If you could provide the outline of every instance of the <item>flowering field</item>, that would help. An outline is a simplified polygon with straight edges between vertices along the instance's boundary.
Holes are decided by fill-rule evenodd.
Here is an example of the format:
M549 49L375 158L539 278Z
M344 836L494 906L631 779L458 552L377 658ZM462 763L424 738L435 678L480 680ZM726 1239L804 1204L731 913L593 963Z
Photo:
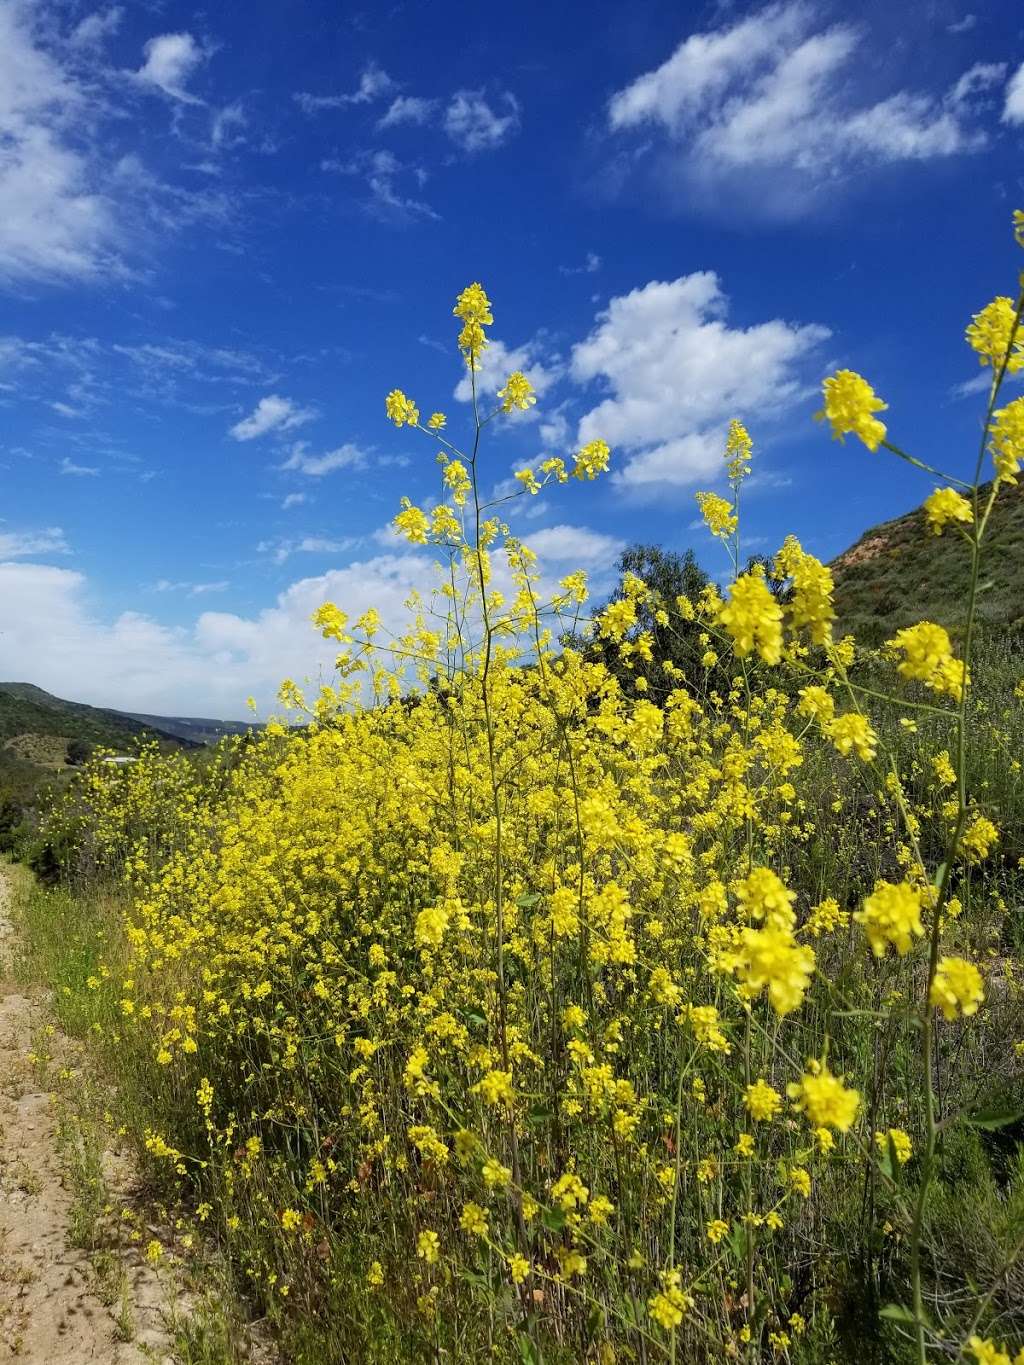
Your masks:
M919 465L932 481L919 534L964 537L971 555L959 633L922 621L869 652L835 629L830 571L790 537L767 566L741 562L740 499L755 453L746 429L734 422L724 453L730 495L698 494L703 520L731 558L730 586L667 602L636 576L596 612L580 572L551 587L487 494L486 429L494 416L534 403L529 381L514 373L497 396L478 394L467 448L399 389L387 395L387 417L417 430L439 461L440 500L428 510L404 502L394 521L411 542L434 546L442 568L433 600L411 604L409 630L393 637L372 611L351 623L342 604L324 604L313 624L338 646L337 680L312 697L286 682L280 701L306 729L275 722L247 742L227 741L208 762L150 753L125 770L92 764L44 831L63 855L70 892L37 898L25 913L66 1022L90 1036L153 1179L210 1231L294 1360L563 1362L931 1360L1024 1361L1024 978L1022 972L1024 661L975 636L989 514L1024 459L1024 399L1000 400L1005 374L1024 369L1021 302L998 297L970 322L966 339L993 377L973 484L943 476L890 440L883 401L851 370L825 380L822 430ZM601 440L516 474L521 499L549 483L601 478L614 456ZM477 283L458 296L459 344L473 378L493 317ZM675 633L692 643L685 671L661 647Z

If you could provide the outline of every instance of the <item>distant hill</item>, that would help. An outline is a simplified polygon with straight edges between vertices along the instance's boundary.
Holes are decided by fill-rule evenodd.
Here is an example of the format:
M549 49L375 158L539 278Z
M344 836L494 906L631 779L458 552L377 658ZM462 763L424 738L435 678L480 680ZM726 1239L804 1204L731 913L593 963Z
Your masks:
M15 682L0 682L0 744L24 735L53 736L81 740L91 745L123 749L137 738L149 736L187 747L197 746L201 741L184 739L173 731L112 709L99 708L59 698L32 684Z
M79 761L92 749L100 747L130 755L140 741L157 741L163 750L200 750L226 736L260 728L257 724L188 717L165 717L130 713L68 701L30 683L0 682L0 847L4 847L5 812L13 801L16 809L29 808L43 792L63 785L75 771L69 759L69 744L73 757Z
M174 736L197 744L214 744L225 736L243 734L251 730L263 728L257 721L227 721L204 718L158 716L139 713L123 713L127 718L141 723L153 731Z
M922 508L869 529L851 547L832 562L839 631L850 632L867 643L877 643L902 628L923 619L933 620L956 633L965 616L969 550L961 536L950 527L938 538L928 531ZM985 627L1002 631L1024 632L1024 483L1000 489L986 533L977 619ZM982 489L983 499L990 486Z

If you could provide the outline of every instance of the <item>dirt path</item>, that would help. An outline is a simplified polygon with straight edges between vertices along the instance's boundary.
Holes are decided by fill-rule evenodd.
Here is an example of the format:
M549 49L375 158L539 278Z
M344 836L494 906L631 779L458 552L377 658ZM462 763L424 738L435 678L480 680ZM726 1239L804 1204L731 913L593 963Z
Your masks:
M0 1197L0 1361L15 1357L32 1365L135 1365L172 1360L165 1321L166 1291L159 1276L134 1247L95 1253L71 1245L72 1198L57 1150L57 1122L50 1094L41 1091L29 1058L33 1037L48 1023L43 1005L22 993L9 974L13 931L9 913L11 869L0 865ZM47 1046L59 1058L71 1045L56 1035ZM115 1165L109 1191L114 1202L120 1198Z

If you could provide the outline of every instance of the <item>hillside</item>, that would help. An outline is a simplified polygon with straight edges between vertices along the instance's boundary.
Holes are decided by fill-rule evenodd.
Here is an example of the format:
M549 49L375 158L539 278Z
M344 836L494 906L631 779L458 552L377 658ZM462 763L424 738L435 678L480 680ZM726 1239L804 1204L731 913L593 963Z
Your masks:
M122 750L138 737L153 737L177 744L193 745L201 741L184 739L172 730L117 711L65 700L29 683L0 682L0 744L22 735L57 736L66 739L78 739L90 744Z
M921 619L935 620L955 633L964 617L969 551L962 537L950 528L940 538L928 533L921 507L867 530L858 541L832 562L839 629L872 644ZM995 502L987 534L977 618L984 626L1000 630L1024 631L1024 484L1004 488Z

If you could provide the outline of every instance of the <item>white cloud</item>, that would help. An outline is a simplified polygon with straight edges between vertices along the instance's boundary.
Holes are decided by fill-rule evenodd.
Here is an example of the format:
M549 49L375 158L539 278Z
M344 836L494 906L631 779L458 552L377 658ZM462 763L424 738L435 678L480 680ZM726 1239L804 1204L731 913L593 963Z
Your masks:
M144 46L145 61L135 76L140 83L152 86L179 101L195 104L203 102L185 89L190 78L205 58L205 54L189 32L162 34L148 41Z
M996 80L996 66L973 66L945 96L903 89L875 102L858 101L853 90L853 64L867 42L864 30L845 23L822 28L809 2L792 0L766 8L728 27L689 36L660 67L641 76L612 97L608 110L609 127L617 132L657 129L663 133L652 169L675 194L705 204L741 201L767 215L792 216L804 210L813 199L834 193L834 184L852 171L879 164L944 157L978 150L988 139L974 118L977 96Z
M363 70L357 90L352 93L320 96L307 92L296 92L293 97L306 114L311 114L323 110L370 103L391 94L398 88L395 81L382 69L371 61Z
M366 461L365 452L354 444L348 443L321 455L312 455L308 453L308 443L299 442L294 445L287 461L280 467L284 470L295 470L312 477L321 477L338 469L361 467Z
M281 504L282 510L290 510L291 508L305 504L308 500L307 494L303 493L291 493L286 495Z
M460 90L453 95L445 113L444 126L448 137L464 151L471 154L494 149L519 130L520 123L519 103L510 92L503 92L497 99L498 110L493 109L482 90Z
M335 538L316 535L307 535L290 539L286 538L261 542L257 547L259 553L271 554L275 563L282 564L295 554L300 553L325 554L340 554L351 550L358 542L356 538L350 537Z
M430 120L437 106L437 100L413 96L397 96L378 122L378 128L383 129L404 124L422 125Z
M70 476L86 476L95 477L99 476L100 472L99 468L80 465L74 462L67 457L64 457L60 467L60 471L61 475Z
M0 558L13 559L43 554L56 553L71 553L63 531L60 527L51 527L38 531L0 531Z
M561 524L531 532L521 538L537 554L541 565L549 562L561 567L568 565L582 568L611 567L626 543L615 537L594 531L584 527Z
M231 427L230 434L236 441L247 441L274 431L288 431L311 420L317 415L312 409L301 408L290 399L274 394L261 398L252 413Z
M947 26L947 30L950 34L957 35L963 34L969 32L975 28L977 23L977 17L972 13L967 13L959 20L951 23Z
M118 31L123 17L123 11L118 5L105 11L98 11L83 18L70 35L70 40L73 45L83 47L95 47L100 45L110 36Z
M1016 125L1024 124L1024 63L1022 63L1010 80L1006 88L1004 108L1002 114L1002 121L1007 124Z
M47 564L0 564L0 599L5 603L4 630L0 634L0 676L22 678L70 699L160 714L206 714L230 719L245 716L245 698L252 693L268 711L282 678L311 679L313 687L332 676L337 643L323 640L310 624L311 613L326 600L334 601L354 617L374 605L388 628L400 630L409 618L404 605L413 589L428 590L435 579L429 558L393 552L293 583L267 607L249 616L220 611L204 611L186 626L170 627L139 611L127 611L110 622L95 615L91 587L82 574Z
M486 413L496 401L497 392L502 388L510 373L517 370L522 371L530 381L539 397L544 395L561 374L561 366L556 359L541 357L539 344L535 342L509 349L500 339L493 339L484 351L476 375L476 389L479 401ZM473 389L472 380L465 367L453 394L458 402L471 402ZM511 420L536 420L537 408L532 407L524 412L517 411L509 415Z
M0 203L0 280L49 279L64 281L120 272L118 257L122 236L111 202L94 187L90 161L75 136L87 110L87 98L65 69L39 45L33 30L34 10L30 5L9 0L0 6Z
M439 216L429 204L404 193L398 186L399 177L404 176L414 179L418 187L422 187L428 178L428 173L418 165L402 163L390 150L383 149L372 152L364 152L343 161L335 158L327 158L321 162L321 170L364 178L369 190L369 198L363 207L376 216L394 221L407 221L417 218L439 220Z
M795 324L776 319L744 328L730 327L726 320L727 302L714 272L700 272L668 282L653 282L610 301L590 335L572 349L571 374L580 383L600 381L610 393L580 420L578 436L581 443L599 437L627 455L626 463L617 467L614 479L622 485L652 493L667 485L683 486L718 470L726 421L756 411L759 416L782 410L802 393L801 361L830 334L824 326Z
M221 580L210 582L176 582L161 578L153 587L153 591L159 593L183 593L191 597L202 596L227 590L230 586L229 580Z
M602 259L597 253L588 250L583 264L575 267L565 266L559 266L559 272L564 275L569 276L594 273L601 269Z

